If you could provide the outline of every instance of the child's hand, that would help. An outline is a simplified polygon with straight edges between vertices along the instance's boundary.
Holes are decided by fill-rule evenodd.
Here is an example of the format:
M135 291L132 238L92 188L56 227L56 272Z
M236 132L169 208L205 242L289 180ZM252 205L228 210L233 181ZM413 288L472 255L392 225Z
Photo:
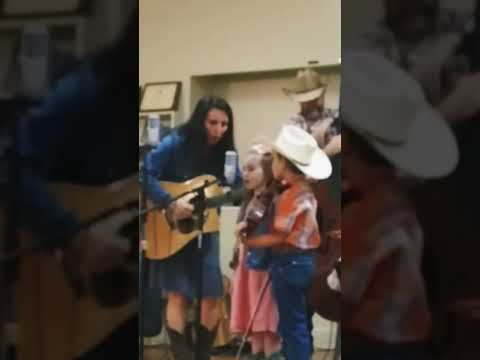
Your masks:
M246 237L245 231L247 227L247 222L243 221L241 222L239 222L236 227L235 234L238 240L239 239L243 242Z

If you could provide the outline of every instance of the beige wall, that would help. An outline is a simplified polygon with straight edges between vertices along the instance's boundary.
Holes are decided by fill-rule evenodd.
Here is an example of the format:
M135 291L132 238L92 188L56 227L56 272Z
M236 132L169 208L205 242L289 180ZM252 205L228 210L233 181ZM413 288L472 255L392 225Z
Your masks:
M275 138L280 128L291 114L298 112L299 105L286 96L281 89L287 86L289 80L296 75L296 71L274 71L253 74L210 77L210 88L212 93L226 98L231 105L234 112L235 124L235 142L241 159L253 141L261 137L270 141ZM339 67L320 70L328 84L326 103L328 107L338 108L339 91L340 83Z
M234 73L295 68L306 65L309 60L317 61L322 65L337 64L340 57L340 0L263 0L259 1L247 0L242 1L220 0L140 0L140 61L139 78L141 84L152 81L183 81L183 91L181 105L181 115L190 114L190 77L196 75L202 75Z

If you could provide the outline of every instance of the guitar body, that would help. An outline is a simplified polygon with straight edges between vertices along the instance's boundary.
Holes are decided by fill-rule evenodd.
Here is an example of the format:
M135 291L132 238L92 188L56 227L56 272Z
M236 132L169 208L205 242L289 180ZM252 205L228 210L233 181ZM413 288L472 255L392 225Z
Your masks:
M182 232L169 222L165 214L165 210L152 211L148 214L145 228L148 245L146 253L147 258L153 260L163 260L177 253L189 243L198 236L200 232L197 229L187 233ZM215 180L215 177L208 175L203 175L182 183L166 182L160 182L162 188L166 191L173 197L186 193L205 184L206 181L211 182ZM203 233L210 233L219 231L219 216L217 208L212 208L205 211L206 221L203 228ZM207 199L213 197L218 196L223 194L223 189L216 184L205 188L205 195Z
M309 303L315 312L323 318L330 321L337 322L341 322L341 293L330 289L327 280L329 273L317 273L315 276L312 287L308 294Z
M17 285L17 316L19 328L18 345L18 360L71 360L86 352L106 338L115 328L137 312L137 304L132 300L128 300L125 305L113 308L101 307L93 296L88 294L80 299L76 297L68 281L63 268L52 254L40 253L24 257L19 264L19 275ZM110 209L138 199L138 178L136 174L134 177L115 183L108 187L94 187L59 184L51 186L51 191L64 207L73 212L80 221L86 221ZM29 243L27 234L22 234L22 242Z
M316 269L312 285L308 293L308 297L310 305L316 313L325 319L336 322L340 322L341 318L341 293L333 290L328 286L327 279L334 268L337 261L341 256L341 240L326 234L324 241L326 246L322 247L316 254Z

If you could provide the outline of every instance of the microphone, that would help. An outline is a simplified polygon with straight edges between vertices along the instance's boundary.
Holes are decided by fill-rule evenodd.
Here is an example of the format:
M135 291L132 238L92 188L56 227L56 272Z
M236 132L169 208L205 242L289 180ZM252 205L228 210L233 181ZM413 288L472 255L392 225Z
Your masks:
M237 153L234 151L230 150L226 152L225 157L224 174L226 181L228 185L233 185L235 181L236 170L237 160Z
M147 125L147 144L151 146L157 146L160 140L160 119L158 114L150 114L149 116L148 114Z
M220 195L210 198L206 199L206 207L219 207L226 204L231 204L235 205L241 202L245 199L247 194L244 188L239 188L237 189L233 189L226 192L222 195Z
M20 68L20 77L19 82L21 94L32 99L39 99L46 95L49 88L49 43L50 39L48 29L43 25L38 25L34 24L25 26L22 31L20 49L18 57Z

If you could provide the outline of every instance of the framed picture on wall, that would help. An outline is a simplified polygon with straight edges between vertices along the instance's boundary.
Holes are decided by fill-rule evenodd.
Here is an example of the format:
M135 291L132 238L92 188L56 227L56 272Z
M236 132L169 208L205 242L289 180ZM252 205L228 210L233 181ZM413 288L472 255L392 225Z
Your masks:
M9 18L22 18L60 16L74 15L84 13L88 10L91 4L91 0L43 0L39 1L23 0L0 0L0 17Z
M179 97L181 88L181 82L156 82L152 83L146 83L142 91L142 95L140 103L140 112L167 111L177 110L178 108Z

